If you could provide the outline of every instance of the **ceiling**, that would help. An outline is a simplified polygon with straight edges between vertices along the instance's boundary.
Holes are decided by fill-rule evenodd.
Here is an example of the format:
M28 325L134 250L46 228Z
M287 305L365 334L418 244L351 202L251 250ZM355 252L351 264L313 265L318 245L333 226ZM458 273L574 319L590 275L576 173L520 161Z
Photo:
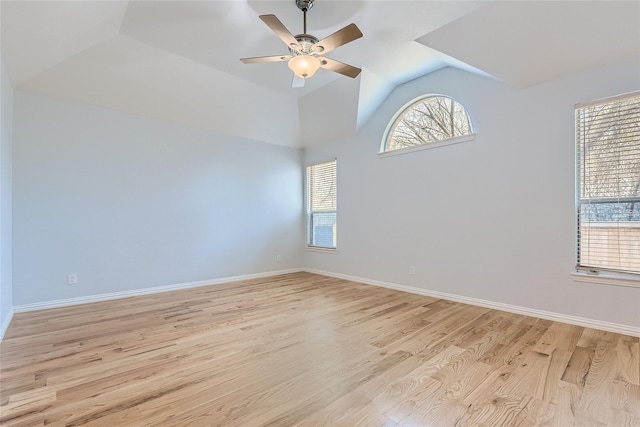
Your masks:
M309 146L354 135L396 86L449 65L494 78L520 89L600 65L640 55L640 1L489 1L317 0L307 15L307 31L321 39L354 21L365 36L330 53L326 56L364 69L355 80L322 69L300 89L291 88L292 74L285 62L243 65L238 58L288 53L286 47L258 17L262 14L275 14L294 35L302 32L302 15L293 0L161 1L130 0L42 1L0 1L2 58L14 88L292 147Z

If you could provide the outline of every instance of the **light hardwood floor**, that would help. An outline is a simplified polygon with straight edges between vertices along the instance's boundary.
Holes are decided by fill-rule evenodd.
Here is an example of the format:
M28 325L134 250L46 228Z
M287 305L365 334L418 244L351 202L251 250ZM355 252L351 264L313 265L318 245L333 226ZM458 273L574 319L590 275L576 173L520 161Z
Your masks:
M391 426L500 426L504 425L597 426L640 426L640 339L310 274L298 273L281 276L35 312L16 314L0 347L0 424L10 426L60 425L141 426L288 426L292 425Z

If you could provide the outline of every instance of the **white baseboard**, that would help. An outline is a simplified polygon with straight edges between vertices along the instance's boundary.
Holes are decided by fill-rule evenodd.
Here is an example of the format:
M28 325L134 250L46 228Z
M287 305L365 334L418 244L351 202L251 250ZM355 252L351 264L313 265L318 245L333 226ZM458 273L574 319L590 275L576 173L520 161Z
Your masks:
M302 271L299 269L282 270L236 276L177 284L146 288L117 292L64 299L13 306L13 312L17 313L75 305L87 303L104 301L164 292L226 283L230 282L262 278Z
M14 312L14 308L12 307L4 319L2 319L2 323L0 325L0 342L1 342L12 319Z
M628 335L640 337L640 327L618 324L535 309L462 296L376 280L314 269L301 269L292 269L229 277L148 288L50 301L14 306L9 315L3 320L0 331L0 341L1 341L14 313L25 312L116 299L170 291L205 286L245 280L263 278L302 271L381 287L478 306L529 316Z
M568 315L513 305L494 302L480 299L445 293L387 282L319 270L313 269L304 269L304 271L311 273L348 280L361 283L437 298L514 313L529 316L565 323L632 336L640 337L640 327L636 327Z

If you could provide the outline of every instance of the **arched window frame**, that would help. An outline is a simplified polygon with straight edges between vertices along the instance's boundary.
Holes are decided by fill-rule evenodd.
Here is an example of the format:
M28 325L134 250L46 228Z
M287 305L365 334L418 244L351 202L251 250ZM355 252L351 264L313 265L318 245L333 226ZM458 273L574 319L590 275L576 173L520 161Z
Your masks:
M403 105L394 115L386 128L382 138L379 156L384 157L409 153L412 152L441 147L474 140L476 136L475 129L471 116L465 106L453 97L441 94L426 94L415 98ZM468 116L471 127L471 133L447 139L437 140L427 143L419 144L414 146L391 150L387 150L387 146L400 120L412 109L422 102L431 98L448 98L460 105Z

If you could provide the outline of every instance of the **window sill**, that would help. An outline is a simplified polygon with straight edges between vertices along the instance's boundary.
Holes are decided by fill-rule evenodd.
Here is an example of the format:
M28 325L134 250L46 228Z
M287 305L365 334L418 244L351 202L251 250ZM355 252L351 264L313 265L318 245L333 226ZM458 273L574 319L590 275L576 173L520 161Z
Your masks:
M582 272L573 272L571 275L573 280L577 282L597 283L598 284L632 287L640 288L640 277L635 277L631 275L609 273L589 274Z
M337 248L328 248L316 246L307 246L306 249L311 252L316 252L325 253L336 254L338 253Z
M395 150L387 151L378 153L378 157L382 158L399 155L425 150L437 148L456 144L471 141L475 139L477 134L471 134L436 142L408 147Z

